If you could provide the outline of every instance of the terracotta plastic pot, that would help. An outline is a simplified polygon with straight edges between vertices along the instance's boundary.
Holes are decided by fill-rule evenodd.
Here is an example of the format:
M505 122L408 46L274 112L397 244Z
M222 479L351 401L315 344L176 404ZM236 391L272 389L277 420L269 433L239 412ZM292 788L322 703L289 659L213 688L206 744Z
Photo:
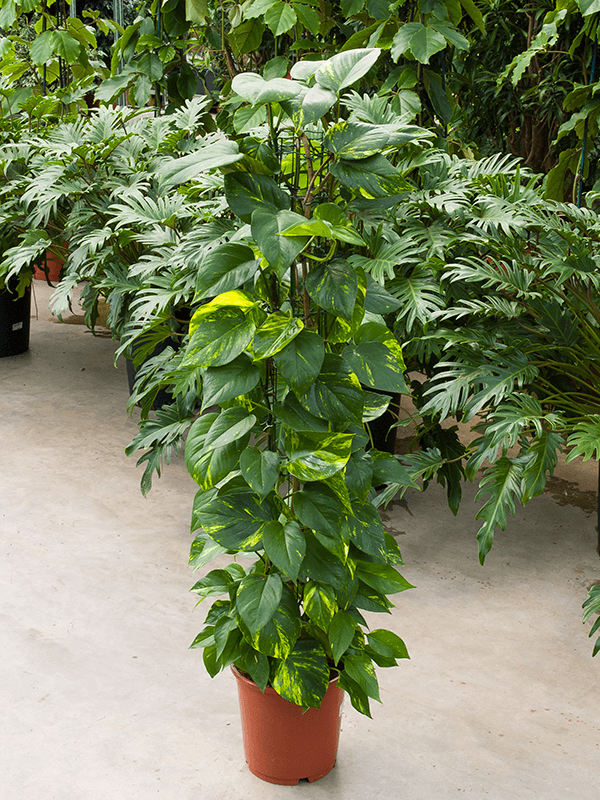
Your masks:
M45 265L48 271L48 280L51 282L56 282L60 279L60 275L64 262L64 261L48 252L45 258ZM46 280L46 273L44 270L44 261L41 266L35 266L34 277L39 280Z
M246 762L251 772L264 781L282 785L296 785L302 778L313 782L327 775L335 765L338 747L344 691L338 687L336 682L332 680L319 709L311 708L303 714L301 707L285 700L268 686L264 694L254 682L232 667L238 687Z

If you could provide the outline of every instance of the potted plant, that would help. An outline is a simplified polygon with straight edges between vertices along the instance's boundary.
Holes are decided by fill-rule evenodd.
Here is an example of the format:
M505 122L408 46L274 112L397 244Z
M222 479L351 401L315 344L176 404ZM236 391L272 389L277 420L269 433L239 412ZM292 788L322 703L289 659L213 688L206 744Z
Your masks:
M185 452L187 468L200 487L193 506L191 564L202 568L218 556L229 556L229 564L208 571L191 589L201 599L216 597L192 646L203 649L203 661L211 676L232 665L240 686L243 710L247 687L265 703L269 697L293 712L292 731L279 736L288 745L256 744L251 723L244 721L249 768L265 780L283 784L319 778L332 768L336 754L329 747L326 762L311 766L302 755L292 764L279 763L277 752L302 749L295 739L299 730L333 694L335 737L339 731L339 691L346 691L357 711L370 715L369 700L379 698L375 665L388 668L409 655L402 639L390 630L370 629L363 612L389 613L391 595L412 587L396 569L402 562L397 543L384 529L376 505L376 487L415 485L396 457L372 448L367 423L385 413L393 393L407 393L401 347L384 319L399 303L349 257L366 246L362 235L376 227L377 211L412 187L392 160L400 152L407 158L422 151L428 132L407 124L385 99L369 106L386 120L364 121L348 93L377 64L379 49L347 50L324 61L299 62L290 69L278 59L266 79L256 74L239 74L231 84L241 113L268 121L246 136L235 135L245 158L225 168L225 197L238 222L236 234L207 251L197 268L196 291L188 341L179 358L162 379L180 400L195 382L200 385L199 410L186 438ZM261 723L262 732L281 729L279 721Z

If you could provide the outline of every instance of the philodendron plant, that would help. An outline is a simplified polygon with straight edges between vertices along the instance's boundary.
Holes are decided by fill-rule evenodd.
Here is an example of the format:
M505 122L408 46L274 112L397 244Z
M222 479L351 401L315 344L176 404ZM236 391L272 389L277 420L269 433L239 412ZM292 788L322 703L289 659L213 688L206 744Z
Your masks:
M193 648L204 648L204 663L211 676L232 664L252 677L262 690L269 684L285 699L303 707L318 707L333 676L360 712L370 715L369 698L380 700L374 665L388 667L409 656L401 638L387 629L370 630L362 612L390 612L389 596L412 587L395 568L402 563L398 544L384 529L376 505L378 488L415 485L395 456L372 449L367 423L385 412L393 395L407 393L401 347L384 320L398 302L348 257L365 246L363 236L377 226L377 212L411 187L393 160L408 159L423 149L428 132L407 124L384 98L369 101L348 90L377 65L378 49L346 51L325 61L298 62L289 76L281 58L270 67L269 78L247 73L233 79L235 126L249 134L240 145L246 157L225 170L226 203L240 223L236 234L210 251L200 265L189 339L174 376L176 394L199 372L202 377L202 410L189 431L185 451L188 470L199 485L193 508L191 564L201 568L217 557L220 565L205 574L192 589L201 599L216 596Z

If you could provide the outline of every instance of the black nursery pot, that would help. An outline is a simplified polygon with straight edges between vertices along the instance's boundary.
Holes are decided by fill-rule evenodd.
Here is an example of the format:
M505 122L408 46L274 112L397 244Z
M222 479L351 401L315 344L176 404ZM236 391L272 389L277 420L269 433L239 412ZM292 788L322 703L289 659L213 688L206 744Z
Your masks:
M173 402L173 397L171 393L164 389L160 389L157 394L152 407L154 410L159 409L164 405L171 405ZM179 343L172 339L167 339L157 345L148 357L148 360L153 357L159 354L168 347L175 349L179 348ZM126 366L130 396L132 393L138 370L134 367L133 363L130 359L126 359Z
M373 446L377 450L393 454L395 453L396 438L397 428L391 427L397 420L397 416L388 410L380 417L369 422L368 425L373 441ZM391 405L397 407L400 402L400 395L392 395ZM377 391L372 389L369 391Z
M28 286L22 297L18 297L16 292L11 292L6 288L0 290L0 357L15 356L29 350L30 327L31 290Z

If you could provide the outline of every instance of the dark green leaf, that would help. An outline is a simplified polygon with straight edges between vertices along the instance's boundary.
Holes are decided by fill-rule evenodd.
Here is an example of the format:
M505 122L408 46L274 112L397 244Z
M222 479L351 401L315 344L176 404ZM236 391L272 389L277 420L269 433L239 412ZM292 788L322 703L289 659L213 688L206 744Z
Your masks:
M394 658L409 658L408 651L404 642L399 636L391 631L383 629L377 629L367 634L368 640L371 647L382 655L389 655Z
M274 358L277 368L286 382L297 395L305 393L317 377L321 369L325 354L325 347L322 339L317 333L304 329L287 346L278 352Z
M216 249L209 252L203 260L198 268L194 303L207 298L211 298L230 290L239 288L247 281L253 278L258 270L260 262L256 259L252 250L247 246L235 243L225 243Z
M358 684L368 697L380 701L378 685L377 679L372 661L366 654L353 654L347 653L344 658L344 673Z
M233 172L225 175L225 189L227 204L232 211L245 222L250 223L253 211L259 208L266 208L273 212L290 209L291 201L289 194L280 188L273 179L267 176L242 172Z
M390 565L377 563L358 561L356 570L358 578L379 593L385 595L399 592L415 587L404 579L396 569Z
M358 379L348 368L341 357L331 354L327 354L324 359L322 368L318 377L306 393L299 398L301 403L310 411L317 416L329 420L335 425L339 424L343 425L353 421L361 423L362 419L364 396Z
M283 526L278 520L266 524L263 530L263 545L267 556L277 567L294 581L298 578L299 570L306 551L306 541L299 525L293 521L288 522Z
M260 450L256 447L246 447L240 457L240 467L243 477L250 486L262 499L274 488L279 473L280 456L275 452L267 450Z
M322 308L334 314L339 315L348 320L352 318L358 290L358 279L355 270L343 260L336 260L330 263L319 265L312 269L306 280L306 288L314 302Z
M253 638L273 617L280 603L283 589L283 585L279 575L275 573L268 575L250 574L243 578L238 588L236 596L236 609Z
M328 636L335 663L337 664L352 642L356 629L356 623L352 616L346 612L339 610L335 613L328 630Z
M270 208L261 207L252 212L252 236L269 264L281 278L305 246L309 240L309 236L288 237L280 234L303 218L299 215L289 210L274 211Z
M256 650L266 655L281 659L285 659L293 648L299 636L301 625L298 607L294 596L287 585L283 585L280 603L272 617L267 623L256 635L252 636L240 618L240 626L244 635Z
M224 366L207 368L203 376L203 382L202 403L204 408L236 398L240 397L249 392L260 382L260 372L258 368L246 354L242 354Z
M241 492L234 494L213 497L210 502L197 511L197 516L199 521L210 536L225 548L234 550L251 551L260 546L263 526L275 518L271 504L260 500L253 494Z

